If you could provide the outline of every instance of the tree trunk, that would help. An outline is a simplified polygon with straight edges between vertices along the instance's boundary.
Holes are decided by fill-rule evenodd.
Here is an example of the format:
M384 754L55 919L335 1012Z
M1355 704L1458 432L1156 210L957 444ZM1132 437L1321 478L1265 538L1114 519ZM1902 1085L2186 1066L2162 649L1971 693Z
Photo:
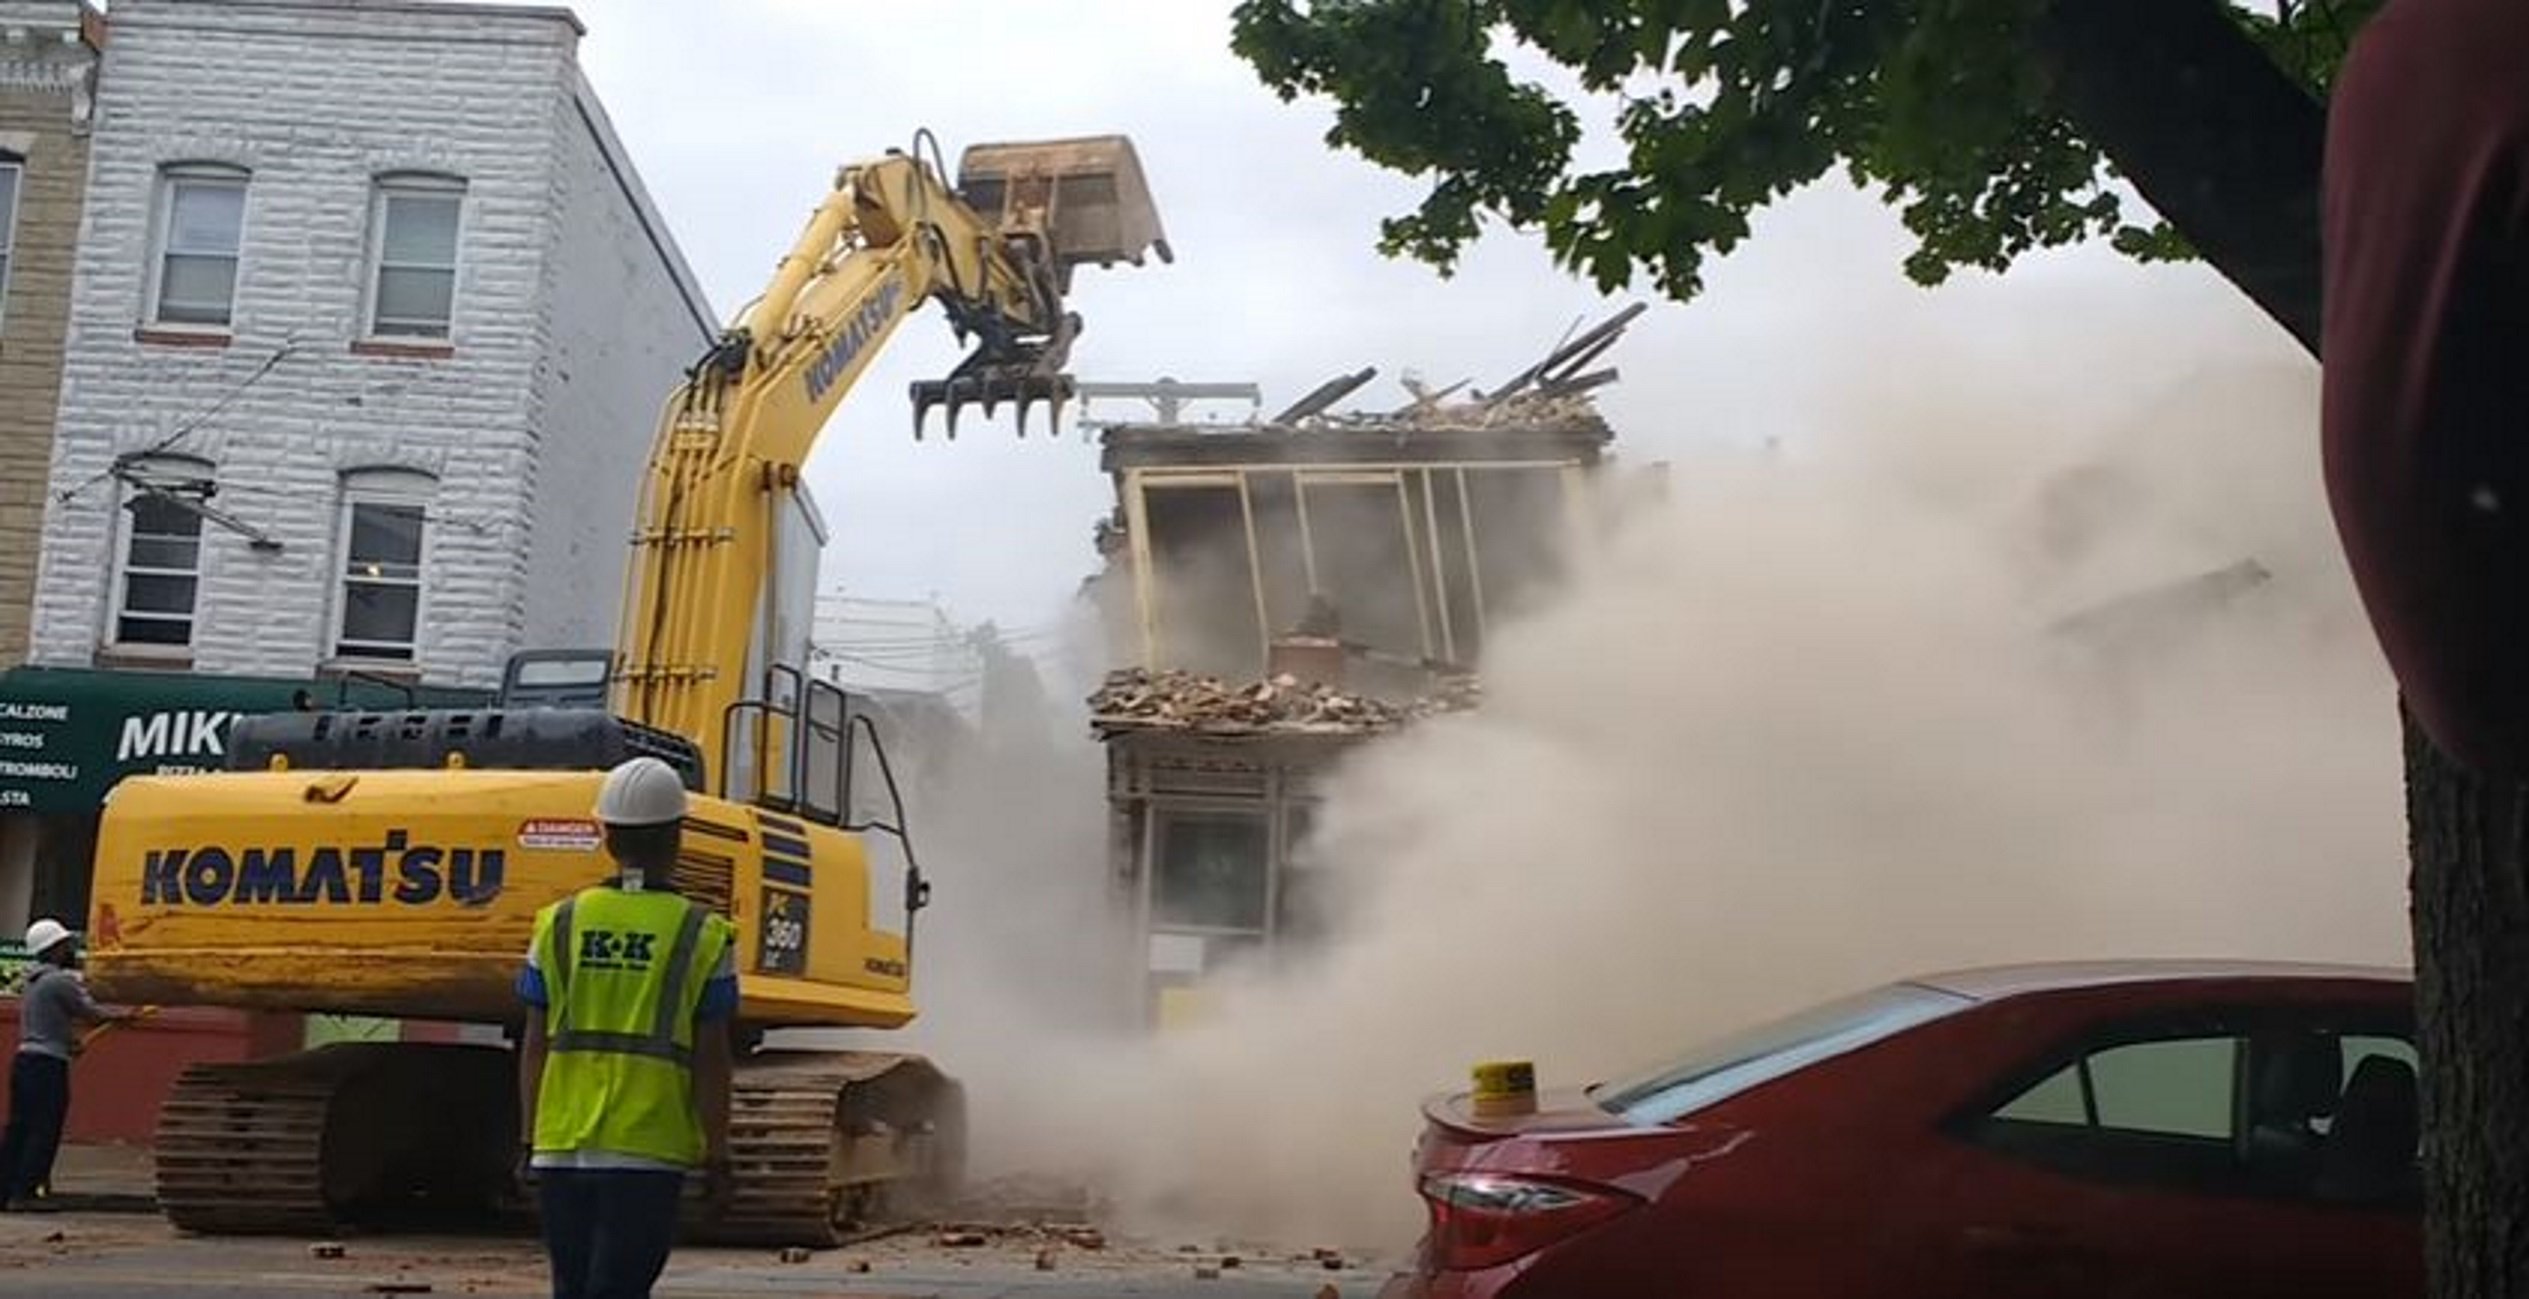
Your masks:
M2064 114L2210 263L2315 355L2320 337L2320 234L2318 196L2325 135L2325 108L2279 68L2234 21L2224 0L2054 0L2037 29L2038 44L2054 74L2056 99Z
M2524 855L2529 788L2485 780L2442 753L2410 718L2405 722L2412 903L2423 1115L2427 1266L2434 1299L2518 1299L2529 1294L2529 861Z

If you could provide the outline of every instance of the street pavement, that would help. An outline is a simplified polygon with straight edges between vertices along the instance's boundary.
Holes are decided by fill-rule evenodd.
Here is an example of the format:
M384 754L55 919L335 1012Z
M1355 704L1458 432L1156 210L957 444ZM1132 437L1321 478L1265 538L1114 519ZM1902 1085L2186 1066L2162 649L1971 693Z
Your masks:
M307 1240L288 1238L202 1238L179 1235L153 1215L72 1213L0 1216L0 1299L239 1299L244 1296L373 1296L387 1294L530 1296L547 1293L542 1263L533 1240L492 1237L382 1237L345 1239L340 1258L319 1257ZM689 1248L675 1254L658 1299L749 1299L813 1295L823 1299L1094 1299L1325 1299L1363 1299L1376 1293L1385 1273L1354 1263L1338 1271L1298 1256L1241 1255L1230 1265L1224 1256L1117 1244L1101 1250L1047 1249L1041 1241L1013 1234L972 1248L946 1249L924 1236L897 1237L812 1255L788 1264L767 1250Z

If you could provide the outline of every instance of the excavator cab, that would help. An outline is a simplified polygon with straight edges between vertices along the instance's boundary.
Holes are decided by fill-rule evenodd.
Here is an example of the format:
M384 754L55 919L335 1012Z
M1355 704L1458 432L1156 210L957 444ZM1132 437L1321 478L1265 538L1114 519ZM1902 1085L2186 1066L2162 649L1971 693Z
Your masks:
M1134 146L1122 134L1039 141L978 144L963 151L956 188L963 202L1006 232L1040 230L1049 240L1062 291L1069 292L1071 269L1085 263L1108 269L1119 261L1141 267L1148 252L1155 252L1163 263L1173 263L1173 253L1164 233Z

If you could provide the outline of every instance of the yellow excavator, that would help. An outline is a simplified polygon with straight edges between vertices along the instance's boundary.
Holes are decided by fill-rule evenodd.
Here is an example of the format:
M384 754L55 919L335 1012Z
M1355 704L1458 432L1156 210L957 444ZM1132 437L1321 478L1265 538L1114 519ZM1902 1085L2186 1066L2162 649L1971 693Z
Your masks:
M918 1055L766 1048L765 1031L792 1027L895 1029L913 1020L913 928L930 890L905 840L900 917L876 898L867 834L903 835L902 805L868 714L801 668L816 557L799 475L818 433L900 322L931 300L976 350L946 378L912 386L917 438L929 409L977 406L1060 407L1075 390L1063 367L1080 322L1065 306L1074 268L1172 259L1131 142L1119 136L977 146L964 152L954 188L927 132L905 151L845 167L769 283L666 401L639 509L614 650L537 650L512 658L496 705L474 710L285 713L237 721L224 772L126 779L109 796L99 837L88 968L100 996L123 1001L517 1025L513 986L538 908L612 873L591 813L603 769L638 753L665 758L695 794L674 886L733 918L741 936L733 1203L696 1231L717 1240L824 1245L953 1185L963 1163L963 1097L955 1081ZM300 1232L495 1206L505 1198L517 1127L511 1049L492 1043L343 1042L280 1058L189 1069L164 1105L156 1134L157 1196L175 1226L205 1233Z

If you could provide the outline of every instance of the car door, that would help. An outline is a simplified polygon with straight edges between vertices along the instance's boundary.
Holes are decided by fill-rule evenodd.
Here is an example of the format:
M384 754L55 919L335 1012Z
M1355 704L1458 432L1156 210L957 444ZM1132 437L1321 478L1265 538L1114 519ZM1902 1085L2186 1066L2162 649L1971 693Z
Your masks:
M2300 1296L2419 1296L2423 1290L2416 1053L2407 1029L2362 1027L2328 1035L2338 1086L2325 1114L2315 1157L2305 1167L2266 1181L2292 1208L2294 1240L2272 1242L2278 1269L2300 1274Z
M2245 1276L2228 1241L2237 1236L2236 1205L2199 1192L2233 1173L2239 1040L2226 1032L2126 1035L2084 1043L1960 1124L1947 1152L1951 1197L1925 1234L1956 1275L1955 1293L2076 1299L2231 1299Z
M2223 1019L2109 1026L2007 1080L1979 1108L1954 1122L1940 1177L1949 1193L1943 1206L1925 1215L1921 1236L1946 1272L1951 1293L2070 1299L2252 1299L2256 1296L2396 1298L2420 1293L2412 1219L2383 1196L2330 1199L2318 1191L2328 1130L2344 1082L2375 1050L2316 1022ZM2280 1078L2268 1057L2289 1051L2308 1076L2312 1045L2325 1046L2324 1075L2260 1099ZM2305 1127L2300 1144L2266 1129L2287 1114Z

